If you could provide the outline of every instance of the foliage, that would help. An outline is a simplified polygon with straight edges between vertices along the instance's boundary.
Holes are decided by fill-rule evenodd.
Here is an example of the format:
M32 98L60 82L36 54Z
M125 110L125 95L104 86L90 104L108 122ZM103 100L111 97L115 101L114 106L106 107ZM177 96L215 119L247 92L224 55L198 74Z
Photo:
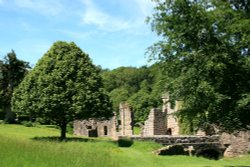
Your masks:
M132 139L127 137L128 138L124 137L119 139L118 140L117 142L119 147L129 147L133 145L133 140Z
M42 118L48 120L57 125L61 128L61 138L64 139L66 134L66 127L68 123L76 119L80 119L108 117L112 115L111 106L108 96L103 88L102 80L100 76L100 69L93 65L89 57L78 47L73 43L68 43L59 41L54 43L48 52L40 59L36 65L24 79L14 92L12 102L12 107L14 111L21 115L28 115L32 117Z
M139 68L131 67L122 67L112 70L104 70L102 73L102 77L104 81L104 85L106 90L108 91L113 104L113 110L118 113L119 103L127 101L131 106L133 108L134 114L135 123L141 123L145 121L151 108L161 106L161 96L165 90L164 83L165 85L165 78L162 74L159 64L155 64L150 67L143 66Z
M34 127L34 124L30 121L22 121L21 124L27 127Z
M13 123L15 118L15 114L11 111L10 106L13 90L22 80L27 73L28 72L29 64L26 62L18 59L15 52L12 50L11 52L7 54L4 58L4 60L0 60L0 84L1 88L0 97L0 105L1 107L0 112L3 112L4 117L5 121L9 123Z
M164 71L168 81L166 85L167 89L175 99L183 101L183 106L179 115L184 126L188 127L189 131L193 131L204 124L213 124L223 130L232 131L239 128L249 128L250 122L249 118L250 116L250 102L249 95L250 89L249 85L250 81L249 59L250 51L250 33L249 28L250 24L249 1L233 1L229 0L225 1L217 1L213 0L203 1L181 0L172 1L170 0L153 0L156 2L155 13L148 20L155 32L162 37L162 40L155 44L150 48L151 54L165 65Z
M142 131L141 127L137 126L134 126L133 129L134 135L140 135L141 133L141 129Z

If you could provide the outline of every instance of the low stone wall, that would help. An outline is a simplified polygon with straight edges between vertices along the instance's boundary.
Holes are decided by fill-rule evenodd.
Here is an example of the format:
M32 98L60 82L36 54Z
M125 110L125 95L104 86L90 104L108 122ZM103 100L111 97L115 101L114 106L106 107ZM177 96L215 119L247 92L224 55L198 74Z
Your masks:
M134 136L130 137L134 140L145 141L151 141L159 143L165 146L174 145L181 145L185 148L187 148L191 146L194 148L195 152L198 152L203 150L210 149L216 150L222 155L225 157L234 157L242 155L247 154L250 152L250 131L243 131L232 134L223 133L222 135L206 136L179 136L159 135L155 135L144 137L138 136Z
M143 137L139 136L132 136L131 138L135 140L144 141L153 141L159 143L163 145L184 144L187 144L185 145L191 144L208 143L220 143L220 137L216 135L212 136L179 136L161 135L154 135L152 136Z
M143 137L139 136L134 136L130 137L134 140L145 141L153 141L161 144L164 146L170 146L170 147L174 146L178 146L182 147L185 151L189 152L189 155L203 156L208 158L217 159L218 159L223 156L224 150L225 152L226 147L220 143L220 136L215 135L213 136L179 136L159 135L156 135L152 136Z
M242 131L232 134L223 133L221 136L220 141L223 144L228 146L229 147L225 150L224 155L226 157L235 157L241 155L246 154L250 152L250 131Z

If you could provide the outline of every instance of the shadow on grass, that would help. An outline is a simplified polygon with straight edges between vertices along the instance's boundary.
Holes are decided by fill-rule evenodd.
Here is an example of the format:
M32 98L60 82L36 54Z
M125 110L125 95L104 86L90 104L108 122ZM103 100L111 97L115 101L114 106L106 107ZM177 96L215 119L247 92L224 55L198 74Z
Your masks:
M62 140L60 137L54 136L51 136L47 137L37 137L31 138L32 140L39 141L57 142L97 142L101 141L101 140L89 138L72 137L67 137L67 138Z
M250 166L244 166L238 165L240 166L223 166L226 167L250 167ZM203 166L206 167L213 167L211 166Z
M30 139L37 141L52 142L102 142L111 143L117 145L119 147L129 147L133 145L133 140L125 138L117 140L118 141L110 140L105 140L98 138L89 138L73 137L67 137L67 138L62 140L60 137L56 136L49 136L45 137L34 137Z
M238 165L240 166L224 166L227 167L250 167L250 166L244 166Z

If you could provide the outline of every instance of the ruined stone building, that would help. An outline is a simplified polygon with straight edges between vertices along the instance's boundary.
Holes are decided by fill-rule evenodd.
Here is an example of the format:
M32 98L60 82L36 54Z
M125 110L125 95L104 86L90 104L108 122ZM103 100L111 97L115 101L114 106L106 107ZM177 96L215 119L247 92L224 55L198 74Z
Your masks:
M142 131L142 136L164 135L179 135L179 126L177 117L175 116L176 110L177 112L180 108L180 102L176 101L174 105L170 102L169 96L168 94L164 94L162 97L163 103L162 111L161 109L157 109L155 108L150 111L149 115L147 120L145 121L143 130Z
M130 106L126 103L122 103L119 107L119 117L115 116L108 120L93 119L85 120L78 120L74 121L74 135L80 135L92 137L105 136L113 137L122 136L133 136L133 113ZM174 113L178 110L180 106L178 102L173 106L170 102L169 95L165 94L162 98L163 102L163 107L160 109L153 108L150 112L147 120L145 121L144 126L141 131L141 136L167 135L179 135L179 129L178 120Z
M224 154L224 156L232 157L248 153L250 149L250 132L242 132L236 135L222 134L221 136L217 135L213 136L208 136L197 134L192 136L186 135L180 135L180 130L178 120L175 114L181 108L181 102L176 101L174 105L170 101L169 96L170 95L166 94L162 96L163 104L162 109L153 108L150 112L147 119L144 124L144 126L141 130L141 135L133 135L133 113L129 105L125 103L120 104L119 109L119 116L116 115L108 120L93 119L85 120L78 120L74 121L74 135L80 135L90 137L100 137L104 136L111 137L115 139L125 136L129 136L133 139L138 140L145 140L154 141L164 145L182 145L187 149L186 147L190 148L198 154L200 151L204 151L213 149L218 151L220 154Z
M107 136L111 137L124 136L132 136L133 134L133 113L130 107L127 103L121 103L119 109L119 119L116 115L108 120L97 119L79 120L75 120L74 123L74 133L75 135L79 135L91 137L98 137Z

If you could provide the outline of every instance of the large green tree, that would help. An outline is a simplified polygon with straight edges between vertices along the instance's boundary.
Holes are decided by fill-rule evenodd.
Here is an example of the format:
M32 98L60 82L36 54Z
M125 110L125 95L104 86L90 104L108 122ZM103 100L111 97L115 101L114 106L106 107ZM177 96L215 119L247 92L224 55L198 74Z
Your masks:
M167 78L167 89L176 100L183 100L182 111L179 112L181 120L186 126L188 131L193 131L204 124L213 124L224 130L233 130L237 128L249 128L250 122L250 95L250 72L249 68L250 46L250 4L249 0L174 0L154 0L156 4L155 12L149 20L153 30L163 39L151 47L152 55L161 60L165 67L164 71Z
M14 89L22 80L27 73L29 68L29 63L26 62L17 58L16 54L13 50L7 54L4 58L5 59L0 61L0 91L1 89L0 96L0 105L3 112L4 117L5 121L9 123L13 123L15 118L15 114L11 111L11 106L10 106L12 95Z
M61 139L66 138L66 127L68 123L76 119L99 118L110 117L112 114L112 107L108 96L103 88L102 80L100 76L100 69L94 65L92 63L88 55L83 52L76 44L72 42L70 43L59 41L54 43L48 52L41 58L33 69L29 73L14 92L12 100L12 109L19 114L25 114L49 120L61 128Z

